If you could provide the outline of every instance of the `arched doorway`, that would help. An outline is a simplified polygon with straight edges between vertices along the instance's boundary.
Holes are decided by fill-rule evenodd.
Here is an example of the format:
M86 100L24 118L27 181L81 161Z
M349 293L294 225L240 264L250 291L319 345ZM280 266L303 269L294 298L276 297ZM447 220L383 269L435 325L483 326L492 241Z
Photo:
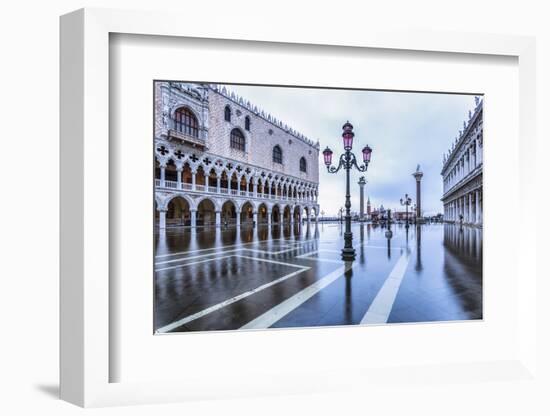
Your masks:
M257 182L257 197L262 197L263 195L263 183L261 177Z
M304 222L308 222L307 221L309 218L309 213L310 211L308 207L307 206L303 208L303 217L302 217Z
M254 210L252 204L249 202L244 202L246 203L242 205L240 216L241 214L241 226L251 226L253 222L253 214Z
M182 197L177 196L170 200L168 204L166 216L166 226L190 226L190 210L189 203Z
M208 177L208 181L209 191L211 192L215 192L217 187L217 175L215 169L212 168L209 173Z
M207 199L203 199L198 205L197 214L197 225L203 226L215 225L215 205L211 200Z
M291 212L290 208L287 204L284 208L283 215L283 223L288 223L290 222Z
M235 195L237 195L238 185L239 180L238 179L237 174L238 173L234 172L233 173L231 176L230 185L229 183L230 194Z
M267 224L268 220L267 215L267 206L263 203L259 205L258 210L258 216L257 214L259 224Z
M196 180L196 189L199 191L203 191L205 190L206 180L206 175L204 170L202 166L197 167Z
M155 179L160 180L161 178L161 167L160 163L157 158L155 161Z
M315 220L318 215L316 207L311 207L310 210L311 219L314 220Z
M281 218L280 209L278 205L274 205L272 209L272 223L273 223L277 224L281 222Z
M237 213L235 204L232 201L228 200L222 205L221 214L221 223L223 226L230 225L235 225L236 223Z
M183 167L182 174L182 185L184 189L186 189L190 190L192 187L192 171L190 166L187 162Z
M300 206L296 206L294 209L293 216L294 214L294 221L295 223L299 223L300 221L300 216L301 210Z
M229 189L230 183L229 178L226 171L223 171L221 175L221 179L220 184L221 190L220 188L221 193L225 193L225 194L229 193Z
M165 186L170 188L174 188L174 190L177 186L177 176L178 174L176 166L173 160L171 158L167 163L165 170Z
M248 191L248 184L245 176L243 175L242 175L239 180L240 184L240 196L246 196Z

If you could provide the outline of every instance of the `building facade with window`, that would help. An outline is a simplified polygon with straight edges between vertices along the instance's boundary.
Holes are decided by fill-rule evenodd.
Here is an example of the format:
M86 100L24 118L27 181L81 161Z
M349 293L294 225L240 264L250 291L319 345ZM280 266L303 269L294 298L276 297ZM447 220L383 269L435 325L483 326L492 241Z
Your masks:
M210 84L196 84L177 82L155 81L155 120L154 131L156 224L162 229L170 226L237 225L298 223L303 220L308 222L318 217L319 207L317 202L319 178L318 163L319 145L256 106L228 91L226 87Z
M443 180L443 193L442 200L444 207L444 221L452 223L457 223L482 227L483 220L483 100L475 96L475 110L469 112L468 121L463 123L463 127L451 148L443 157L443 165L441 173Z

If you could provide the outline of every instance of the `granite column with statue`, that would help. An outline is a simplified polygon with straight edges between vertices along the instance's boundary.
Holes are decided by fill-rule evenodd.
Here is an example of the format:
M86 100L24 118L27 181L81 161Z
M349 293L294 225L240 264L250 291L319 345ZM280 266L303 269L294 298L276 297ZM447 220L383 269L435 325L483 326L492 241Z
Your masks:
M364 213L364 188L366 184L366 181L363 175L359 180L358 185L359 183L360 191L360 213L359 218L360 222L365 220Z
M416 182L416 222L418 223L422 221L421 216L421 180L423 176L423 172L421 172L420 167L420 165L417 165L416 171L411 175L415 178Z

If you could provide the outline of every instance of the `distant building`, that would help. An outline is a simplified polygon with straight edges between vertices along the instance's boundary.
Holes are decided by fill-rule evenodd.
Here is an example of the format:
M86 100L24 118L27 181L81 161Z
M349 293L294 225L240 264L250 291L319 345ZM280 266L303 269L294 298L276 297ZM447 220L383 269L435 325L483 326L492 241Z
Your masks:
M414 221L415 217L415 213L412 209L408 211L393 211L392 214L392 219L397 220L401 220L405 221L408 216L409 221Z
M382 204L381 206L377 209L372 210L370 216L372 221L377 222L375 221L385 220L387 211Z
M471 225L482 226L483 212L483 100L475 97L475 108L473 113L469 111L469 121L464 123L463 129L455 140L451 148L443 158L443 165L441 173L443 180L443 195L441 199L444 206L444 221L452 223L462 223Z

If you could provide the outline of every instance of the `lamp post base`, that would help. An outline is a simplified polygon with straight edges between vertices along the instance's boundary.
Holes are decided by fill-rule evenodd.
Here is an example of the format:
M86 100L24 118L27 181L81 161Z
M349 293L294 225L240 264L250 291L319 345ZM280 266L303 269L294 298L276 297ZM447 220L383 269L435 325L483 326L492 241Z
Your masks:
M354 261L356 256L355 249L353 248L344 248L343 247L341 256L343 261Z

